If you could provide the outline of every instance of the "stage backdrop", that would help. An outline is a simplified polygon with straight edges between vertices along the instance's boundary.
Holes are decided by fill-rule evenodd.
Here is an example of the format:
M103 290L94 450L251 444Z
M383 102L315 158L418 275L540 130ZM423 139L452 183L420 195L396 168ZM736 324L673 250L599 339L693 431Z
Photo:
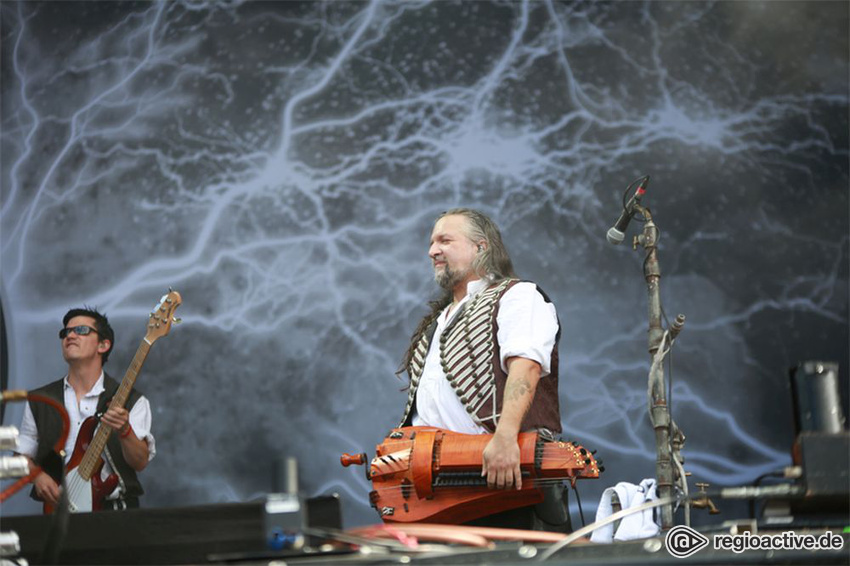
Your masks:
M628 245L610 246L604 234L620 213L624 188L641 174L653 176L645 200L660 227L661 291L667 316L688 316L674 352L672 408L687 439L684 454L693 481L738 486L789 463L793 431L788 369L804 359L826 359L848 364L848 11L847 2L190 2L2 2L2 304L8 338L8 387L31 389L65 373L57 333L66 310L86 303L106 310L117 332L116 349L106 369L120 379L144 334L148 312L171 285L183 295L182 324L154 346L137 384L153 404L157 456L143 476L148 507L252 500L270 491L273 460L296 456L305 494L340 493L347 525L376 521L362 470L340 468L340 453L371 451L402 414L405 380L394 375L408 338L436 290L427 253L431 223L440 212L459 205L478 207L498 221L520 276L536 281L554 300L562 322L560 395L565 436L597 449L607 468L602 480L581 484L585 515L591 515L603 487L654 475L655 446L647 415L647 300L640 254ZM3 513L32 512L35 508L22 493L4 505ZM19 424L21 405L8 408L3 424Z

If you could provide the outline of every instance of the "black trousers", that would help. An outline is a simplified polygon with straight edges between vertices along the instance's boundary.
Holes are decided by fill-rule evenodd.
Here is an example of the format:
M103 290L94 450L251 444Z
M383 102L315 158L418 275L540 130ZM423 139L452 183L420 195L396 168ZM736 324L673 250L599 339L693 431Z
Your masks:
M569 514L568 495L567 487L561 485L543 487L544 495L544 501L538 504L505 511L464 523L466 525L472 526L491 527L568 533L572 532L571 518Z
M126 498L114 500L108 500L104 501L103 508L104 511L117 510L121 510L139 508L139 497L126 497Z

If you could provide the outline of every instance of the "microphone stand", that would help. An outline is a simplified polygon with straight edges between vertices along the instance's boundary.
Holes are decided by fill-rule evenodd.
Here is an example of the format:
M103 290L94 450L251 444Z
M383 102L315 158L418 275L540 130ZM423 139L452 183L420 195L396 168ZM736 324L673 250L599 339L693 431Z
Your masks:
M646 250L646 258L644 264L644 273L648 291L649 307L649 324L648 337L649 353L652 359L648 382L649 416L655 433L656 453L656 480L658 498L671 500L667 504L660 506L661 516L661 527L665 531L673 527L673 505L672 500L674 481L674 464L676 468L676 481L682 484L684 493L687 494L687 484L682 467L683 459L679 451L684 444L685 438L670 416L664 377L663 359L670 350L672 343L684 323L684 315L678 315L672 327L666 331L662 327L662 314L659 283L661 274L657 253L657 241L659 232L652 218L651 211L637 203L634 210L645 218L643 233L633 239L633 251L640 245ZM689 515L686 508L686 519Z

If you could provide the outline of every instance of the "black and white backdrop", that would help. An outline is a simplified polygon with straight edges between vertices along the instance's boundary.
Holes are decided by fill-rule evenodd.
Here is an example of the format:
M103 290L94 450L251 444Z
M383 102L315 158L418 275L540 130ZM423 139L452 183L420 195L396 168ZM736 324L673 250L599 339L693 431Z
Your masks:
M654 476L654 442L646 411L646 294L639 252L606 244L605 232L619 213L624 187L641 174L653 175L646 200L661 230L662 297L668 317L683 312L688 320L674 352L673 411L688 439L684 454L694 480L736 486L789 463L793 434L788 369L804 359L836 360L846 382L848 355L848 11L847 2L540 2L2 2L2 216L0 254L9 388L31 388L64 375L57 333L65 310L85 303L106 310L117 332L116 350L106 369L120 378L144 333L148 312L170 285L183 295L182 324L154 346L137 384L153 403L158 455L143 475L148 507L251 500L269 492L274 458L296 456L305 494L341 493L347 525L375 522L363 473L338 466L340 452L370 450L399 418L406 394L394 372L427 300L437 294L426 253L431 222L442 210L459 205L478 207L498 221L521 276L537 281L554 299L562 321L561 400L565 435L598 450L608 469L603 480L581 486L586 515L606 485ZM4 504L3 513L31 513L37 508L22 493ZM4 424L19 424L21 405L6 410Z

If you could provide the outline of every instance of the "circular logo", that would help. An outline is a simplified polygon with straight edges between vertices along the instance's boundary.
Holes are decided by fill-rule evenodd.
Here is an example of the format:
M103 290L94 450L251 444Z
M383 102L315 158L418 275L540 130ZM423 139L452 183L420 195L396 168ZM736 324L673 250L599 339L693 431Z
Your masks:
M689 527L680 525L672 528L665 536L665 545L669 553L673 556L679 558L685 558L694 554L709 544L709 539L697 531Z

